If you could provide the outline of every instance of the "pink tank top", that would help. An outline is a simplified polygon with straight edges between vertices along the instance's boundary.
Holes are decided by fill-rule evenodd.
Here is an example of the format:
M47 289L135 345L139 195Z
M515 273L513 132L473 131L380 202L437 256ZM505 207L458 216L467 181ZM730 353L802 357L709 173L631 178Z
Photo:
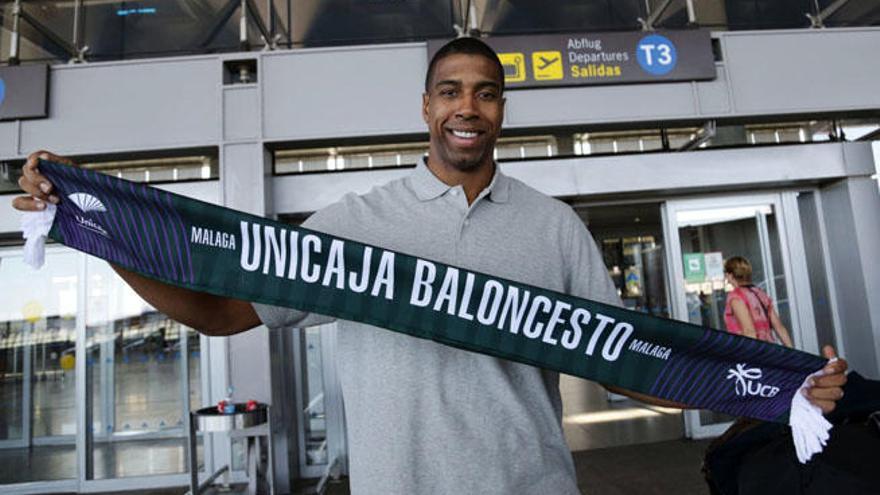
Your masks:
M741 299L749 310L751 315L758 339L769 342L774 342L771 330L769 315L773 310L771 299L764 291L756 287L753 286L749 287L739 287L728 293L724 315L725 323L728 332L742 335L742 329L732 310L731 303L734 299Z

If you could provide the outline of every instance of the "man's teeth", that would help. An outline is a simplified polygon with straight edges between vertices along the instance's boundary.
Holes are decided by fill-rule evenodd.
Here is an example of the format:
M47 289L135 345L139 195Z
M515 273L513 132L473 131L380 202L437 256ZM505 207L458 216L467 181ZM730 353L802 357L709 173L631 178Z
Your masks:
M477 132L473 132L463 131L453 130L452 132L456 137L469 139L477 137L478 133Z

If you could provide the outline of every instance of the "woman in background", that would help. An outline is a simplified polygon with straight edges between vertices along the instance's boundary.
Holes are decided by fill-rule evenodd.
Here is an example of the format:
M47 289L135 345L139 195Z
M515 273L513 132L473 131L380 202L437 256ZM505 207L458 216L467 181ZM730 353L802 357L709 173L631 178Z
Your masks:
M793 347L790 333L781 321L773 306L773 303L767 293L752 284L752 269L748 260L740 256L734 256L725 261L724 268L726 279L735 289L728 293L724 315L727 331L733 333L774 343L773 332L775 332L780 342L787 347Z

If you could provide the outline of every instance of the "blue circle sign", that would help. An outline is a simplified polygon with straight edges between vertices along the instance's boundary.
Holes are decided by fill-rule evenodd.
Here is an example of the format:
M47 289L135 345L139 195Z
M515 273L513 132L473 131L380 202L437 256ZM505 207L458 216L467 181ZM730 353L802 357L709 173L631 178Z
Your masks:
M639 65L647 72L653 75L664 75L670 72L675 66L677 62L677 53L674 45L667 37L657 34L652 34L641 39L638 44L636 50L636 54Z

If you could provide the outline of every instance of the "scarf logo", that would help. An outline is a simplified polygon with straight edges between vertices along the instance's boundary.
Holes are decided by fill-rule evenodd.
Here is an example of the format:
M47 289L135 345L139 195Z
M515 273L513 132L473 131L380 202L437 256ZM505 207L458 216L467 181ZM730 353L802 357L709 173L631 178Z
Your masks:
M96 197L90 194L81 192L76 192L68 195L68 197L83 213L96 212L105 213L107 210L103 203ZM105 237L109 237L108 233L102 226L92 219L79 215L75 215L75 219L80 227L101 235Z
M106 208L98 198L87 193L78 192L68 195L68 197L81 211L86 212L93 211L106 212Z
M764 372L759 368L746 368L747 363L738 363L735 369L729 369L727 379L735 379L735 391L737 396L757 396L769 398L776 396L779 392L779 388L774 386L764 384L758 381L762 378Z

